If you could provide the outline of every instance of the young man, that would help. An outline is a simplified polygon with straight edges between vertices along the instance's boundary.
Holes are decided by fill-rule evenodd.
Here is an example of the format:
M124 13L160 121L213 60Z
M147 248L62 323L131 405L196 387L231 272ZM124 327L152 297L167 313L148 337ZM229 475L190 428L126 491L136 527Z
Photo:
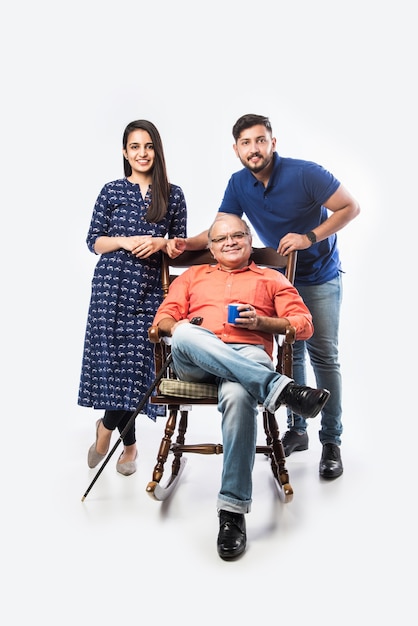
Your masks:
M293 250L298 250L295 285L312 314L315 333L309 339L299 338L295 345L294 356L294 376L297 383L302 385L306 383L305 356L307 350L318 386L330 389L331 397L322 412L319 438L323 447L318 471L324 479L338 478L344 472L340 450L342 430L342 385L338 349L340 309L342 293L340 261L336 233L359 214L359 204L335 177L319 165L309 161L280 157L276 151L276 142L269 119L265 116L249 114L238 119L233 128L234 143L233 147L244 168L230 177L218 214L246 215L264 245L273 247L281 254L286 255ZM307 422L299 413L288 411L288 429L283 438L285 454L308 449ZM199 235L184 240L176 239L168 249L170 256L176 256L186 249L200 249L207 246L207 230Z
M252 239L247 223L237 216L225 215L216 220L208 232L209 248L218 264L191 267L173 281L167 296L159 308L154 320L162 335L172 335L171 352L175 371L182 380L198 382L216 382L218 386L218 408L222 415L223 461L222 480L217 502L220 524L217 546L219 555L224 559L234 558L242 553L246 546L246 531L244 514L250 511L252 491L252 472L256 448L258 404L262 404L273 414L282 403L305 418L313 418L320 412L329 397L328 390L296 385L292 379L275 372L272 361L273 336L293 326L301 339L309 339L313 331L311 315L295 287L279 271L260 268L249 261L252 250ZM240 317L234 325L227 322L227 305L234 302L240 302ZM201 327L187 323L195 316L204 318Z

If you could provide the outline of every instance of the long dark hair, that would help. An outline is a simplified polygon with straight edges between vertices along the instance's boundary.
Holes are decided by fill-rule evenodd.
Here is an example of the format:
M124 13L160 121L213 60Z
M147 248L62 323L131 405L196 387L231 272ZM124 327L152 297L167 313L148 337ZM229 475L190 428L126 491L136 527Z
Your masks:
M166 214L170 192L170 186L168 178L162 141L159 132L153 123L147 120L137 120L128 124L123 134L123 149L126 150L127 146L128 138L131 132L139 129L148 132L151 138L154 148L155 157L152 172L152 182L151 193L152 199L146 215L147 221L156 223L162 220ZM132 173L132 169L128 161L124 157L123 161L125 177L129 177Z

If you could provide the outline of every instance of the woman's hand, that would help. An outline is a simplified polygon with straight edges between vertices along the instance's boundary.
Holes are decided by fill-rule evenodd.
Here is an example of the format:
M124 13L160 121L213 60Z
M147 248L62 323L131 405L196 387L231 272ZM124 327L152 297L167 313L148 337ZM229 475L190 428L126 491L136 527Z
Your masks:
M165 249L167 244L167 239L160 237L153 237L150 235L145 235L141 236L137 235L138 236L126 237L124 242L123 248L128 251L132 252L135 257L144 259L149 257L156 252L162 249Z

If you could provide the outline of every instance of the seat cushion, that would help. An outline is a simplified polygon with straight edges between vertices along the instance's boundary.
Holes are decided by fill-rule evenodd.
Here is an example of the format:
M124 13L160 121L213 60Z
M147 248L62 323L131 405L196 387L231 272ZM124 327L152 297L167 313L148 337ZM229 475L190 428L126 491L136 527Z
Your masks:
M197 399L208 398L218 398L218 392L217 385L213 384L182 381L175 379L162 379L159 386L159 394L187 398Z

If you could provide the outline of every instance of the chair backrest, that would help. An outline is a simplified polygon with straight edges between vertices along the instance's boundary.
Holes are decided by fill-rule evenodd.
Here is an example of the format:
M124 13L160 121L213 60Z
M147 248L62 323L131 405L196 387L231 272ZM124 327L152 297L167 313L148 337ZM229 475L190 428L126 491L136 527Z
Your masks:
M162 284L164 297L167 295L170 283L173 277L170 273L172 268L187 268L194 265L210 264L214 264L215 261L208 248L204 250L190 251L186 251L174 259L170 258L167 254L163 254L162 263ZM297 251L293 251L287 256L283 256L277 253L277 251L270 247L263 247L261 248L254 248L250 258L258 265L271 268L284 269L285 275L292 284L294 284L297 256Z
M215 261L209 249L194 251L186 251L174 259L163 253L162 258L161 276L162 280L163 296L167 295L170 284L176 276L170 272L175 268L184 269L194 265L214 264ZM272 247L264 247L260 248L254 248L250 258L258 265L278 269L283 269L287 279L294 285L297 257L297 251L293 251L287 256L280 255ZM276 370L291 376L293 372L293 352L292 345L296 339L294 327L289 327L284 336L284 343L276 336L278 349ZM155 344L159 342L158 327L152 327L148 332L150 340ZM158 372L164 359L163 349L160 346L161 354L157 350L155 354L156 364L156 370Z

